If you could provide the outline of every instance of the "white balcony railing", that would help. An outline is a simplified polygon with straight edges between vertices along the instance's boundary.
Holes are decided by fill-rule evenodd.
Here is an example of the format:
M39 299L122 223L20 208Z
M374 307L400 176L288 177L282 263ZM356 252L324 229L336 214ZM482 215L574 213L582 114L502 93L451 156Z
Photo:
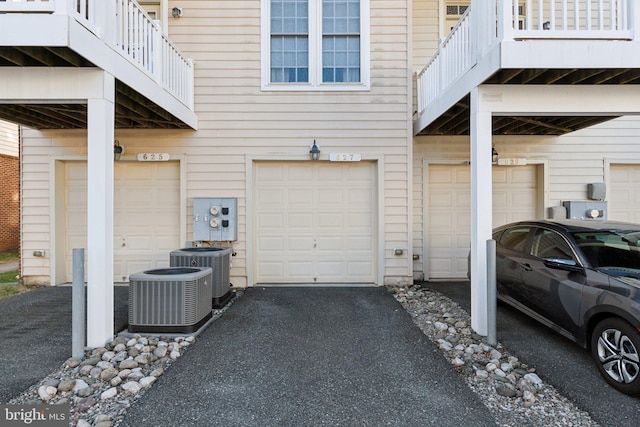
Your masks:
M489 48L502 41L515 40L549 39L620 40L640 40L640 31L636 31L640 23L640 1L634 0L472 0L471 5L448 36L441 42L437 52L417 75L417 103L418 115L422 114L428 106L480 61Z
M44 13L69 15L107 43L134 65L148 74L189 108L193 109L194 98L193 91L193 64L191 60L184 57L163 32L158 23L151 18L135 0L0 0L0 13Z

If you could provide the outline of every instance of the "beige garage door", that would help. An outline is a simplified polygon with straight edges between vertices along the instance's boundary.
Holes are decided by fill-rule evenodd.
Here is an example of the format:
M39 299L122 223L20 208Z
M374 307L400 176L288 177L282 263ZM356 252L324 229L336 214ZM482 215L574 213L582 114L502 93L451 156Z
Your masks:
M180 195L179 166L178 162L136 163L119 162L115 164L114 219L114 282L127 282L130 274L153 268L165 267L169 265L169 252L180 247ZM86 211L87 196L86 183L87 171L85 162L69 162L66 166L66 206L65 281L72 281L72 248L86 248Z
M470 167L463 165L429 165L429 189L427 223L428 221L428 279L455 279L466 278L467 270L467 261L470 245ZM536 165L508 167L493 166L493 227L510 222L536 218Z
M366 162L343 163L331 162L262 162L255 165L254 182L256 253L255 260L256 282L265 284L318 283L373 283L375 275L376 185L376 169L374 164Z
M608 212L608 219L637 223L640 223L640 165L611 165L610 170L610 189Z

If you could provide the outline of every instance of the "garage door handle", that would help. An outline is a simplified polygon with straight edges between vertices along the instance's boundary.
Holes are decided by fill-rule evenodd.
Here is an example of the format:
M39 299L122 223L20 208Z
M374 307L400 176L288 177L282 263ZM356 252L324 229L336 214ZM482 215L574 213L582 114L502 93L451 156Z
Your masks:
M523 269L526 271L532 271L533 269L530 264L526 263L527 264L522 264Z

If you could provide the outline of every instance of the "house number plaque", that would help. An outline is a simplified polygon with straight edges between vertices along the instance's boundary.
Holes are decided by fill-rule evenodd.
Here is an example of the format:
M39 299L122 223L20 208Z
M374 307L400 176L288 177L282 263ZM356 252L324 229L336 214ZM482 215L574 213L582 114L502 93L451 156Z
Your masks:
M137 160L140 161L168 161L170 157L168 153L138 153L137 156Z

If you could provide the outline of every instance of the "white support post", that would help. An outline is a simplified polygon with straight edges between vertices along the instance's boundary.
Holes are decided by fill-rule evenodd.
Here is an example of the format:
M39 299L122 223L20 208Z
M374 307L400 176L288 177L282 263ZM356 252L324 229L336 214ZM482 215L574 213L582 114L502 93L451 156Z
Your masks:
M92 347L100 347L111 341L114 333L113 260L113 225L114 159L114 112L115 78L104 72L104 98L88 99L88 168L87 245L87 346Z
M492 238L492 134L491 111L485 111L481 99L482 89L477 87L472 90L470 95L471 171L471 326L480 335L487 336L487 316L488 312L487 301L487 264L486 241Z
M630 23L626 23L627 27L631 28L633 32L633 39L636 41L640 40L640 5L638 5L636 1L628 0L628 7L627 9Z

